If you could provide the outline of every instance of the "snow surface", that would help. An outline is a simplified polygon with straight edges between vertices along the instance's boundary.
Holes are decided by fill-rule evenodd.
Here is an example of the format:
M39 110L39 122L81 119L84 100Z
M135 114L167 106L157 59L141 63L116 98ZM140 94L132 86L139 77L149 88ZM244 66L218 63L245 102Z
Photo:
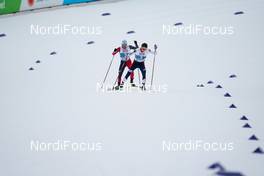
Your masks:
M5 33L6 37L0 37L0 137L1 141L0 154L1 175L18 176L16 175L39 176L53 175L124 176L165 176L180 175L184 176L205 175L213 175L214 171L206 168L216 162L220 162L227 170L236 171L249 176L263 176L264 155L251 153L258 147L264 148L264 116L263 101L264 97L263 42L263 12L264 2L260 0L199 0L165 0L161 1L138 0L107 3L94 3L90 5L0 17L0 33ZM139 43L148 42L151 49L156 42L159 46L156 61L154 85L168 85L168 93L145 93L97 92L96 84L101 83L111 58L112 49L119 45L122 39L126 39L131 43L137 39ZM227 36L211 36L166 35L162 34L162 24L172 25L181 21L184 25L193 24L233 26L236 34ZM42 36L30 34L30 24L48 25L65 24L102 26L103 31L102 35L76 35ZM39 152L30 150L30 143L33 139L45 142L61 140L102 142L103 150L95 152L51 151ZM170 141L185 142L191 140L201 140L211 142L234 142L234 151L199 151L163 152L162 141ZM107 80L108 84L112 85L116 77L119 59L115 58ZM150 79L153 58L150 54L146 63L148 84ZM247 139L254 134L261 140L251 142ZM253 128L241 128L245 123L249 123ZM238 120L244 115L248 117L249 121ZM233 15L238 11L245 11L243 15ZM236 78L229 79L230 74L237 74ZM110 12L111 16L102 16L100 14ZM221 90L214 87L219 84L224 87ZM228 108L232 103L236 105L236 109ZM129 35L125 33L132 30L137 32ZM232 97L223 97L227 91ZM215 84L206 84L211 79ZM205 84L203 89L196 84ZM94 41L94 44L86 45L90 41ZM39 65L34 62L41 59ZM50 55L55 50L56 55ZM34 71L28 71L31 66Z

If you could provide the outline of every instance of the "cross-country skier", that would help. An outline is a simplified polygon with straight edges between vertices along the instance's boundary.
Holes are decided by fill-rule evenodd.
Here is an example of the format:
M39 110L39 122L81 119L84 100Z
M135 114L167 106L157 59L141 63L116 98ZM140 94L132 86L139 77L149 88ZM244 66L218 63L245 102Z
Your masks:
M121 61L119 67L118 77L117 80L118 86L115 87L115 89L119 89L121 86L122 88L121 83L122 75L124 71L125 67L129 67L127 68L130 69L132 65L132 62L130 58L131 50L134 49L134 50L138 48L137 43L135 40L134 42L136 46L128 45L126 40L123 40L121 44L121 47L115 48L112 54L113 55L119 53ZM133 86L134 88L135 85L133 81L134 79L134 74L135 73L131 72L130 79L131 86Z
M135 58L133 63L131 67L127 73L123 81L122 80L122 85L126 82L127 78L131 75L136 68L140 69L140 70L142 74L142 89L145 90L146 90L145 86L146 80L146 75L145 60L147 56L149 53L154 54L156 54L157 46L155 43L154 47L155 51L151 51L148 47L147 43L143 43L139 49L136 49L135 54Z

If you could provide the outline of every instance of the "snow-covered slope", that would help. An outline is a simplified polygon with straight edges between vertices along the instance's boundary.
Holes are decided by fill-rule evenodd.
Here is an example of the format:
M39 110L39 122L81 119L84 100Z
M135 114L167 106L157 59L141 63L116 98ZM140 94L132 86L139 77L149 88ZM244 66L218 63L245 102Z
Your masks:
M37 176L56 175L131 176L214 175L215 171L206 168L216 162L221 163L227 170L236 171L249 176L263 176L264 154L252 154L257 147L264 148L264 116L263 101L264 97L263 64L263 12L264 2L259 0L213 0L194 1L174 0L155 1L145 0L132 0L109 3L97 3L85 6L30 13L0 18L0 33L5 33L6 37L0 37L0 82L0 137L1 141L0 150L1 175L18 175ZM112 50L119 45L122 39L126 39L132 44L135 39L140 43L147 42L152 49L154 44L158 44L154 82L155 86L168 86L168 91L155 93L133 91L128 93L120 92L106 92L98 91L97 84L102 82L111 57ZM183 27L192 24L198 24L212 26L233 26L234 35L167 35L163 33L163 25L171 25L183 22ZM81 26L99 26L102 30L102 35L36 35L30 33L31 24L43 26L66 24ZM98 142L102 144L102 151L31 151L31 140L45 142L52 142L69 140L73 142ZM163 142L187 143L200 140L210 143L233 144L233 151L163 151ZM106 83L112 85L116 77L119 61L116 56ZM147 82L150 82L153 55L147 58ZM254 133L259 140L248 140ZM252 128L241 128L245 123L249 124ZM239 120L244 114L249 121ZM243 15L233 15L238 11L244 11ZM111 16L100 16L108 11ZM232 103L238 108L228 108ZM127 32L132 30L136 33L128 35ZM223 88L219 89L215 88L219 83ZM233 97L224 97L227 92ZM94 41L94 44L86 45L90 41ZM234 73L237 78L229 78ZM214 84L206 84L211 79ZM196 87L202 83L205 87ZM28 71L31 66L34 71ZM58 54L50 55L54 51ZM41 63L35 64L38 59Z

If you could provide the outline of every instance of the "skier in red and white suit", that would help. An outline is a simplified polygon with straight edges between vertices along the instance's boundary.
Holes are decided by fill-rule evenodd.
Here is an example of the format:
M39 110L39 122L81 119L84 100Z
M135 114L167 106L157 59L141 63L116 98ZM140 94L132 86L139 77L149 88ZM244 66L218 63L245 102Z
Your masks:
M121 44L121 47L115 48L112 54L113 55L119 53L121 61L119 66L118 79L118 86L116 87L118 90L121 84L122 75L124 71L125 67L129 67L127 68L130 69L132 65L132 62L129 56L131 54L131 50L133 49L137 49L137 45L136 47L129 45L129 47L126 40L123 40ZM134 81L134 72L132 72L130 76L130 82L132 86L136 86L135 85L133 81Z

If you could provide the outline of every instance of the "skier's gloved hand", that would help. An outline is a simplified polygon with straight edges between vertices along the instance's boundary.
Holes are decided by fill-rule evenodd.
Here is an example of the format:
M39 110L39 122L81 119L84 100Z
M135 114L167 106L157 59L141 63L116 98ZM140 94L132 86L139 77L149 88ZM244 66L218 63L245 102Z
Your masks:
M158 48L156 44L154 46L155 51L156 49L157 51L157 47Z
M113 57L117 52L118 51L116 47L112 53Z
M139 48L138 44L136 40L134 40L135 47L138 48Z

